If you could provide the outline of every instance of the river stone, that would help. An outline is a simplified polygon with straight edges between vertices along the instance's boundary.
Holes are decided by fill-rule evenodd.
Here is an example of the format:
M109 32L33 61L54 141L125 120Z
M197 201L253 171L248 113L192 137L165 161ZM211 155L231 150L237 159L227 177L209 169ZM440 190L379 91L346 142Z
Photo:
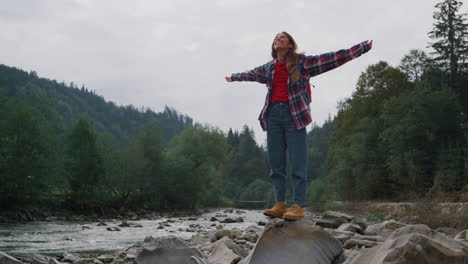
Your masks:
M183 264L206 264L206 262L201 258L195 256L191 256L193 257L189 257L191 258L186 262Z
M360 225L356 224L349 223L345 223L341 225L336 229L339 231L347 231L357 233L362 233L363 231L363 230Z
M323 215L322 219L344 219L348 222L353 220L354 218L354 217L340 212L332 211L326 211Z
M218 240L224 236L228 237L232 239L233 237L233 236L230 230L225 229L221 229L221 230L216 231L210 239L211 242L214 242Z
M63 255L62 261L65 262L75 262L80 260L81 258L76 255L69 253L65 252Z
M226 237L222 237L224 238L220 240L216 242L215 242L211 248L210 253L207 259L207 263L210 264L234 264L238 262L241 258L242 257L238 255L233 252L226 244L226 242L230 241L233 245L233 242L229 239Z
M405 226L405 224L394 220L390 220L375 224L374 225L370 225L364 230L364 234L367 235L386 235L401 227Z
M369 264L367 263L380 264L388 263L397 264L464 264L468 263L468 256L467 252L468 248L464 245L442 234L431 229L424 225L409 225L396 230L387 238L383 244L372 248L362 250L358 253L348 258L343 264Z
M23 262L5 253L0 251L0 264L22 264Z
M361 248L363 247L368 248L373 247L377 245L382 244L377 242L368 240L363 240L351 238L344 243L343 247L346 249L351 249L356 247Z
M468 230L465 230L459 233L455 236L455 240L458 240L456 241L467 243L468 241Z
M333 230L327 230L332 236L343 244L346 241L356 235L355 234L355 233L347 231L339 231L335 230L331 229Z
M61 263L57 260L51 257L46 256L38 254L32 254L31 259L31 260L30 264L58 264Z
M315 224L321 227L326 228L333 228L333 229L337 228L343 224L347 222L347 220L343 218L331 219L327 219L321 218L323 219L318 219Z
M328 264L340 254L343 249L339 241L334 238L321 228L306 220L302 220L290 222L276 219L268 223L254 248L248 257L241 261L242 264L282 264L286 263L303 264L308 264L312 263L317 264Z
M136 259L136 264L184 264L189 261L192 256L202 258L202 255L199 250L188 246L185 242L178 238L174 237L163 237L152 242L153 245L144 248L138 255Z

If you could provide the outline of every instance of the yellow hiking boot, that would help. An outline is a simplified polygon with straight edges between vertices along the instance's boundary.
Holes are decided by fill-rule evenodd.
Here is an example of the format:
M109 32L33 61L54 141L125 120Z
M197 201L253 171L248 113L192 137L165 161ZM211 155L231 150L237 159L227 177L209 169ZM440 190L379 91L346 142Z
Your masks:
M283 219L290 220L296 220L304 218L304 210L300 205L296 204L294 204L290 210L283 214Z
M267 216L273 217L277 217L281 218L286 211L287 207L286 206L283 202L278 202L270 209L268 209L264 210L263 214Z

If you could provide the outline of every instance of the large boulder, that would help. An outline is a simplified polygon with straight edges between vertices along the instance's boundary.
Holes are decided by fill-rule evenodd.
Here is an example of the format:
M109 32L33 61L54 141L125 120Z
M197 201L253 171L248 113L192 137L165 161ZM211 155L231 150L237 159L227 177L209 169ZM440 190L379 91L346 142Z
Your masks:
M143 249L138 255L136 259L136 263L141 264L182 264L189 263L194 261L194 257L198 260L202 260L203 257L199 250L189 246L183 241L175 237L165 237L163 238L157 239L151 242L151 245L146 245Z
M394 231L395 230L404 226L405 226L405 224L394 220L390 220L380 223L370 225L364 230L364 234L367 235L388 235Z
M22 264L23 262L5 253L0 251L0 264Z
M334 238L320 227L304 219L293 222L278 220L271 221L265 228L257 243L249 256L238 264L282 264L286 263L303 264L330 264L343 250L340 242Z
M388 263L397 264L463 264L468 263L467 247L453 239L431 229L424 225L409 225L396 230L386 239L382 245L367 249L361 250L358 254L354 254L347 259L343 264L369 264L367 263L380 264Z
M211 247L209 255L207 259L207 264L221 264L219 263L228 264L233 264L238 263L241 258L247 256L244 252L240 253L239 247L231 240L227 237L223 237L223 238L215 242Z

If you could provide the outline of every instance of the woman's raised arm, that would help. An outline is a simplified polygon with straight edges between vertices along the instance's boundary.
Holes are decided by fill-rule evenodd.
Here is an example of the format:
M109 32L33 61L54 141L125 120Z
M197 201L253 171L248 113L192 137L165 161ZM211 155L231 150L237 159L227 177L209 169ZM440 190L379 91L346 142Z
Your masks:
M304 64L304 69L306 70L310 77L318 75L331 70L340 66L347 62L360 56L368 51L372 48L372 40L362 42L348 49L340 50L336 52L331 52L316 56L306 56Z
M230 82L235 81L253 81L265 84L267 81L267 72L266 67L267 69L267 64L265 64L250 70L240 73L235 73L233 74L229 77L225 77L226 81Z

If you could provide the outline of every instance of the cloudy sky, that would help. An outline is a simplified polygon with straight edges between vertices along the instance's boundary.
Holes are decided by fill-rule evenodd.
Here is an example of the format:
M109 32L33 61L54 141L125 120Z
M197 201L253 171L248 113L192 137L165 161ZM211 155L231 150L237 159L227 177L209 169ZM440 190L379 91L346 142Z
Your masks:
M286 31L293 35L301 51L310 56L346 48L365 40L374 40L374 47L370 52L332 71L311 79L313 90L312 114L316 124L322 124L329 114L335 115L337 102L351 95L360 74L369 65L384 60L395 66L411 48L425 49L429 40L426 33L432 29L434 5L441 0L356 0L350 1L324 0L282 0L132 0L0 0L0 64L36 71L39 76L83 85L117 104L149 107L160 112L166 104L202 123L207 123L226 131L231 127L240 130L244 124L254 129L257 141L263 145L266 136L261 130L257 119L264 102L266 88L263 84L241 82L227 83L223 78L235 72L241 72L270 61L270 48L274 35L281 31Z

